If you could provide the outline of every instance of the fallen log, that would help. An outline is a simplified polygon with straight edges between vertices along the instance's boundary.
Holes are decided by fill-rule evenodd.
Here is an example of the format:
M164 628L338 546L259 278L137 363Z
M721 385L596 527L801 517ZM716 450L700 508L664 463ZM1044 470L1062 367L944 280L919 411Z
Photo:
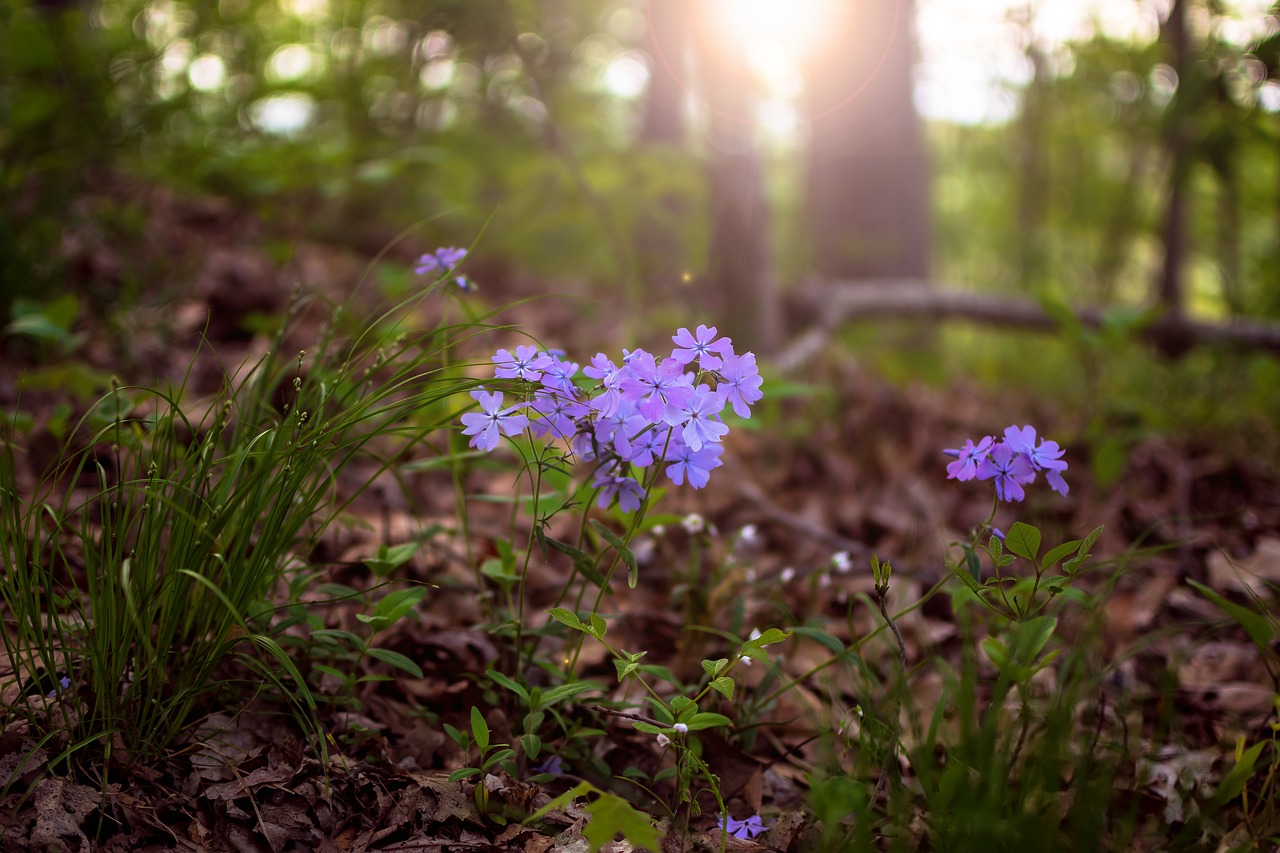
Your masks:
M875 319L916 317L933 320L957 318L992 325L1042 331L1060 330L1063 320L1032 299L964 291L957 288L914 280L876 280L861 282L825 282L807 289L802 310L818 320L781 353L776 363L784 372L796 369L814 356L837 327L849 323ZM1170 315L1160 316L1152 314L1147 322L1136 323L1134 333L1166 355L1175 358L1194 346L1214 345L1263 350L1280 355L1280 324L1245 318L1214 322ZM1093 307L1067 309L1085 328L1100 328L1108 321L1109 311Z

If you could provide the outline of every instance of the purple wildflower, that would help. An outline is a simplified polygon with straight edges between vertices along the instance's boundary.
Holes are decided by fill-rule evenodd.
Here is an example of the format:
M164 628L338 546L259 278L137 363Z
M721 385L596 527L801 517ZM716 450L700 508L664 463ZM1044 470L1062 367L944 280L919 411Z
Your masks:
M675 446L670 448L668 457L673 463L666 468L669 477L677 485L682 485L686 476L691 487L699 489L705 486L709 480L710 471L723 464L719 458L724 448L718 444L708 444L695 451L681 441L671 443Z
M597 506L604 508L608 506L616 495L620 507L623 511L629 513L639 509L645 496L644 490L636 480L630 477L609 475L598 471L593 484L601 490L597 499Z
M527 416L514 413L521 408L521 404L502 410L503 395L500 391L491 393L478 389L471 392L471 396L479 402L483 413L470 412L462 415L462 422L466 428L462 434L472 436L470 446L486 451L491 451L497 446L501 432L511 437L530 425Z
M1002 443L994 448L979 464L977 470L977 478L981 480L994 479L998 498L1009 502L1020 501L1025 498L1024 485L1035 480L1035 470L1025 455L1016 453L1006 444Z
M705 444L718 443L729 430L719 419L719 413L724 409L725 403L724 394L717 392L711 392L707 386L701 385L696 389L690 402L681 409L681 414L688 418L683 423L682 437L687 445L694 450L700 450Z
M1046 472L1046 478L1051 488L1065 496L1070 489L1060 474L1069 467L1061 458L1065 451L1054 441L1041 439L1040 444L1036 445L1036 430L1031 424L1020 428L1015 425L1007 428L1005 432L1005 442L1016 453L1023 454L1035 470L1042 470Z
M573 376L578 372L579 364L563 361L556 355L549 355L547 363L543 367L542 383L545 387L564 392L571 395L576 395L577 389L573 382Z
M687 328L681 327L672 339L678 348L673 350L671 357L682 365L687 365L697 359L701 370L713 370L721 366L723 357L733 354L732 344L729 338L716 339L717 331L716 327L709 327L700 324L692 335Z
M754 353L749 352L739 356L730 354L725 357L722 365L718 371L720 379L716 389L725 394L725 398L739 417L750 418L750 407L764 396L760 389L764 379L759 374Z
M467 250L454 247L438 248L432 253L424 254L418 260L414 271L418 275L424 275L436 273L443 274L457 266L467 254Z
M554 755L550 755L542 762L531 769L536 773L546 773L555 776L560 776L565 772L563 760L558 756Z
M587 407L564 392L543 389L537 393L533 402L528 407L543 417L531 422L530 427L534 435L539 438L551 432L557 438L571 439L577 431L576 420L589 412Z
M542 378L543 372L552 362L552 357L542 352L532 345L521 345L516 347L515 356L506 349L499 349L491 359L495 365L495 378L517 378L529 381L538 381Z
M962 449L956 450L945 450L944 453L958 457L956 461L947 465L948 479L955 479L963 481L973 479L977 474L978 465L990 452L994 443L993 437L987 435L975 446L970 438Z
M760 817L754 814L743 821L738 821L724 814L717 826L732 836L739 839L752 839L766 831L768 827L764 826Z
M622 399L635 402L641 415L654 422L664 419L670 411L677 411L688 402L693 393L692 387L686 383L681 364L673 359L667 358L659 365L652 354L639 349L633 353L628 376L624 377L620 386Z

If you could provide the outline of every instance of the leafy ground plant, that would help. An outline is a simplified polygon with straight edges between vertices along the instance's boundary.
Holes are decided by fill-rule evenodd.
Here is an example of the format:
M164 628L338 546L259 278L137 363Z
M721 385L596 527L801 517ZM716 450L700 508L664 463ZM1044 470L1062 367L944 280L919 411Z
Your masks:
M281 641L288 614L312 579L304 560L353 495L336 489L337 477L358 458L371 479L389 469L395 450L442 427L449 401L475 384L455 372L448 351L468 327L440 325L410 336L402 331L405 312L435 289L430 287L385 314L351 343L338 338L345 307L336 307L311 351L290 356L280 351L289 325L309 304L298 296L267 354L227 379L216 397L193 403L184 381L170 389L116 386L83 416L31 496L20 493L16 471L21 437L11 428L0 456L0 556L7 568L0 591L13 624L2 634L13 682L5 685L8 714L23 719L33 748L57 757L50 761L101 782L140 761L161 756L211 706L235 705L270 684L288 700L319 751L326 749L308 682ZM411 588L383 595L366 618L369 636L326 637L351 643L354 668L365 656L414 671L417 665L373 644L374 635L410 610L424 590ZM249 682L231 683L232 661L252 672Z

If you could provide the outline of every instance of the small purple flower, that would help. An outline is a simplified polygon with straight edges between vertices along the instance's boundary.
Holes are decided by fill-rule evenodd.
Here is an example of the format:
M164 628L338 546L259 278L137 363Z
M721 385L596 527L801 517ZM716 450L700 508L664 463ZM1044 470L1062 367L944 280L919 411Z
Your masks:
M563 392L572 395L576 395L577 389L573 382L573 376L578 372L579 364L563 361L556 355L549 355L547 362L543 367L542 384L547 388Z
M454 247L438 248L432 253L424 254L418 260L414 271L418 275L424 275L436 273L443 274L457 266L467 254L467 250Z
M1025 497L1024 485L1035 480L1035 470L1024 454L1016 454L1007 444L999 444L978 464L977 477L980 481L994 478L998 498L1009 502L1022 501Z
M717 825L721 830L738 839L752 839L766 831L768 827L764 826L760 816L752 815L743 821L739 821L725 815Z
M653 355L641 350L633 353L628 376L624 377L620 385L622 399L635 402L640 414L653 422L661 421L670 413L687 404L693 393L692 387L686 383L682 366L672 358L665 359L660 365L656 363Z
M944 453L958 457L955 462L947 464L948 479L955 479L963 481L973 479L977 474L978 465L990 452L994 443L993 437L987 435L975 446L970 438L962 449L956 450L945 450Z
M1040 444L1036 446L1036 429L1029 425L1019 428L1015 425L1007 428L1005 432L1005 443L1011 447L1015 453L1023 454L1037 471L1042 470L1046 472L1046 478L1051 488L1063 495L1067 495L1069 488L1060 473L1069 467L1061 458L1065 452L1055 441L1041 439Z
M556 438L571 439L577 431L576 420L589 412L587 407L564 392L543 389L537 392L534 400L528 407L542 416L530 423L531 430L536 437L542 437L551 432Z
M456 285L461 292L465 294L472 294L478 292L479 288L471 279L464 275L458 275L454 280Z
M521 345L516 347L515 355L506 349L499 349L491 359L495 366L495 378L517 378L529 381L538 381L542 378L543 372L551 363L552 357L539 351L534 345Z
M472 436L470 446L486 451L491 451L497 446L501 432L512 437L530 425L527 416L514 413L521 408L521 404L502 410L503 393L499 391L491 393L478 389L471 392L471 396L479 402L483 413L470 412L462 415L462 422L466 428L462 434Z
M722 365L722 357L733 354L731 339L727 338L716 339L717 331L716 327L709 327L700 324L692 335L687 328L681 327L672 339L678 348L673 350L671 357L682 365L687 365L697 359L701 370L714 370Z
M640 416L634 416L625 420L615 437L614 446L621 460L643 468L653 464L655 460L662 460L671 431L668 427L654 426Z
M723 464L719 458L724 448L718 444L708 444L695 451L681 441L672 443L668 457L673 463L666 468L667 474L676 485L682 485L686 476L691 487L699 489L705 486L709 480L710 471Z
M730 429L719 420L719 415L725 405L724 395L718 392L711 392L704 384L695 391L689 404L681 409L681 414L688 419L683 422L682 437L687 445L694 450L699 450L706 444L718 443Z
M639 509L646 493L636 480L630 477L615 476L598 471L593 484L601 490L597 499L597 506L603 509L607 507L616 495L620 507L623 511L629 513Z
M550 755L542 762L531 769L536 773L546 773L555 776L561 776L565 772L563 760L558 755Z
M759 374L754 353L749 352L740 356L728 354L718 372L721 378L716 390L725 394L725 398L739 417L750 418L750 407L764 397L760 389L764 379Z

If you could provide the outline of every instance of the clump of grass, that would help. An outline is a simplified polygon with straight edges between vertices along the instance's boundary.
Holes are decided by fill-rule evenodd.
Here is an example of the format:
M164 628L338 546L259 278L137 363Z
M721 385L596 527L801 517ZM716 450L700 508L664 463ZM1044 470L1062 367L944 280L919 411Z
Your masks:
M383 314L353 342L342 342L337 334L345 309L338 305L311 352L282 353L285 332L309 304L297 295L268 352L236 376L227 375L214 403L197 416L186 392L191 372L172 390L116 385L81 418L31 496L18 488L19 435L10 427L0 458L0 592L9 622L2 636L12 678L2 686L10 720L23 720L33 748L56 756L50 763L98 779L165 752L213 699L232 703L245 694L225 691L235 661L288 698L319 751L326 749L311 692L273 630L273 617L306 589L305 559L325 530L364 486L338 491L337 475L359 458L366 485L389 468L395 453L451 423L450 398L475 386L451 364L450 348L476 326L440 324L420 333L407 332L409 311L433 289L428 288Z

